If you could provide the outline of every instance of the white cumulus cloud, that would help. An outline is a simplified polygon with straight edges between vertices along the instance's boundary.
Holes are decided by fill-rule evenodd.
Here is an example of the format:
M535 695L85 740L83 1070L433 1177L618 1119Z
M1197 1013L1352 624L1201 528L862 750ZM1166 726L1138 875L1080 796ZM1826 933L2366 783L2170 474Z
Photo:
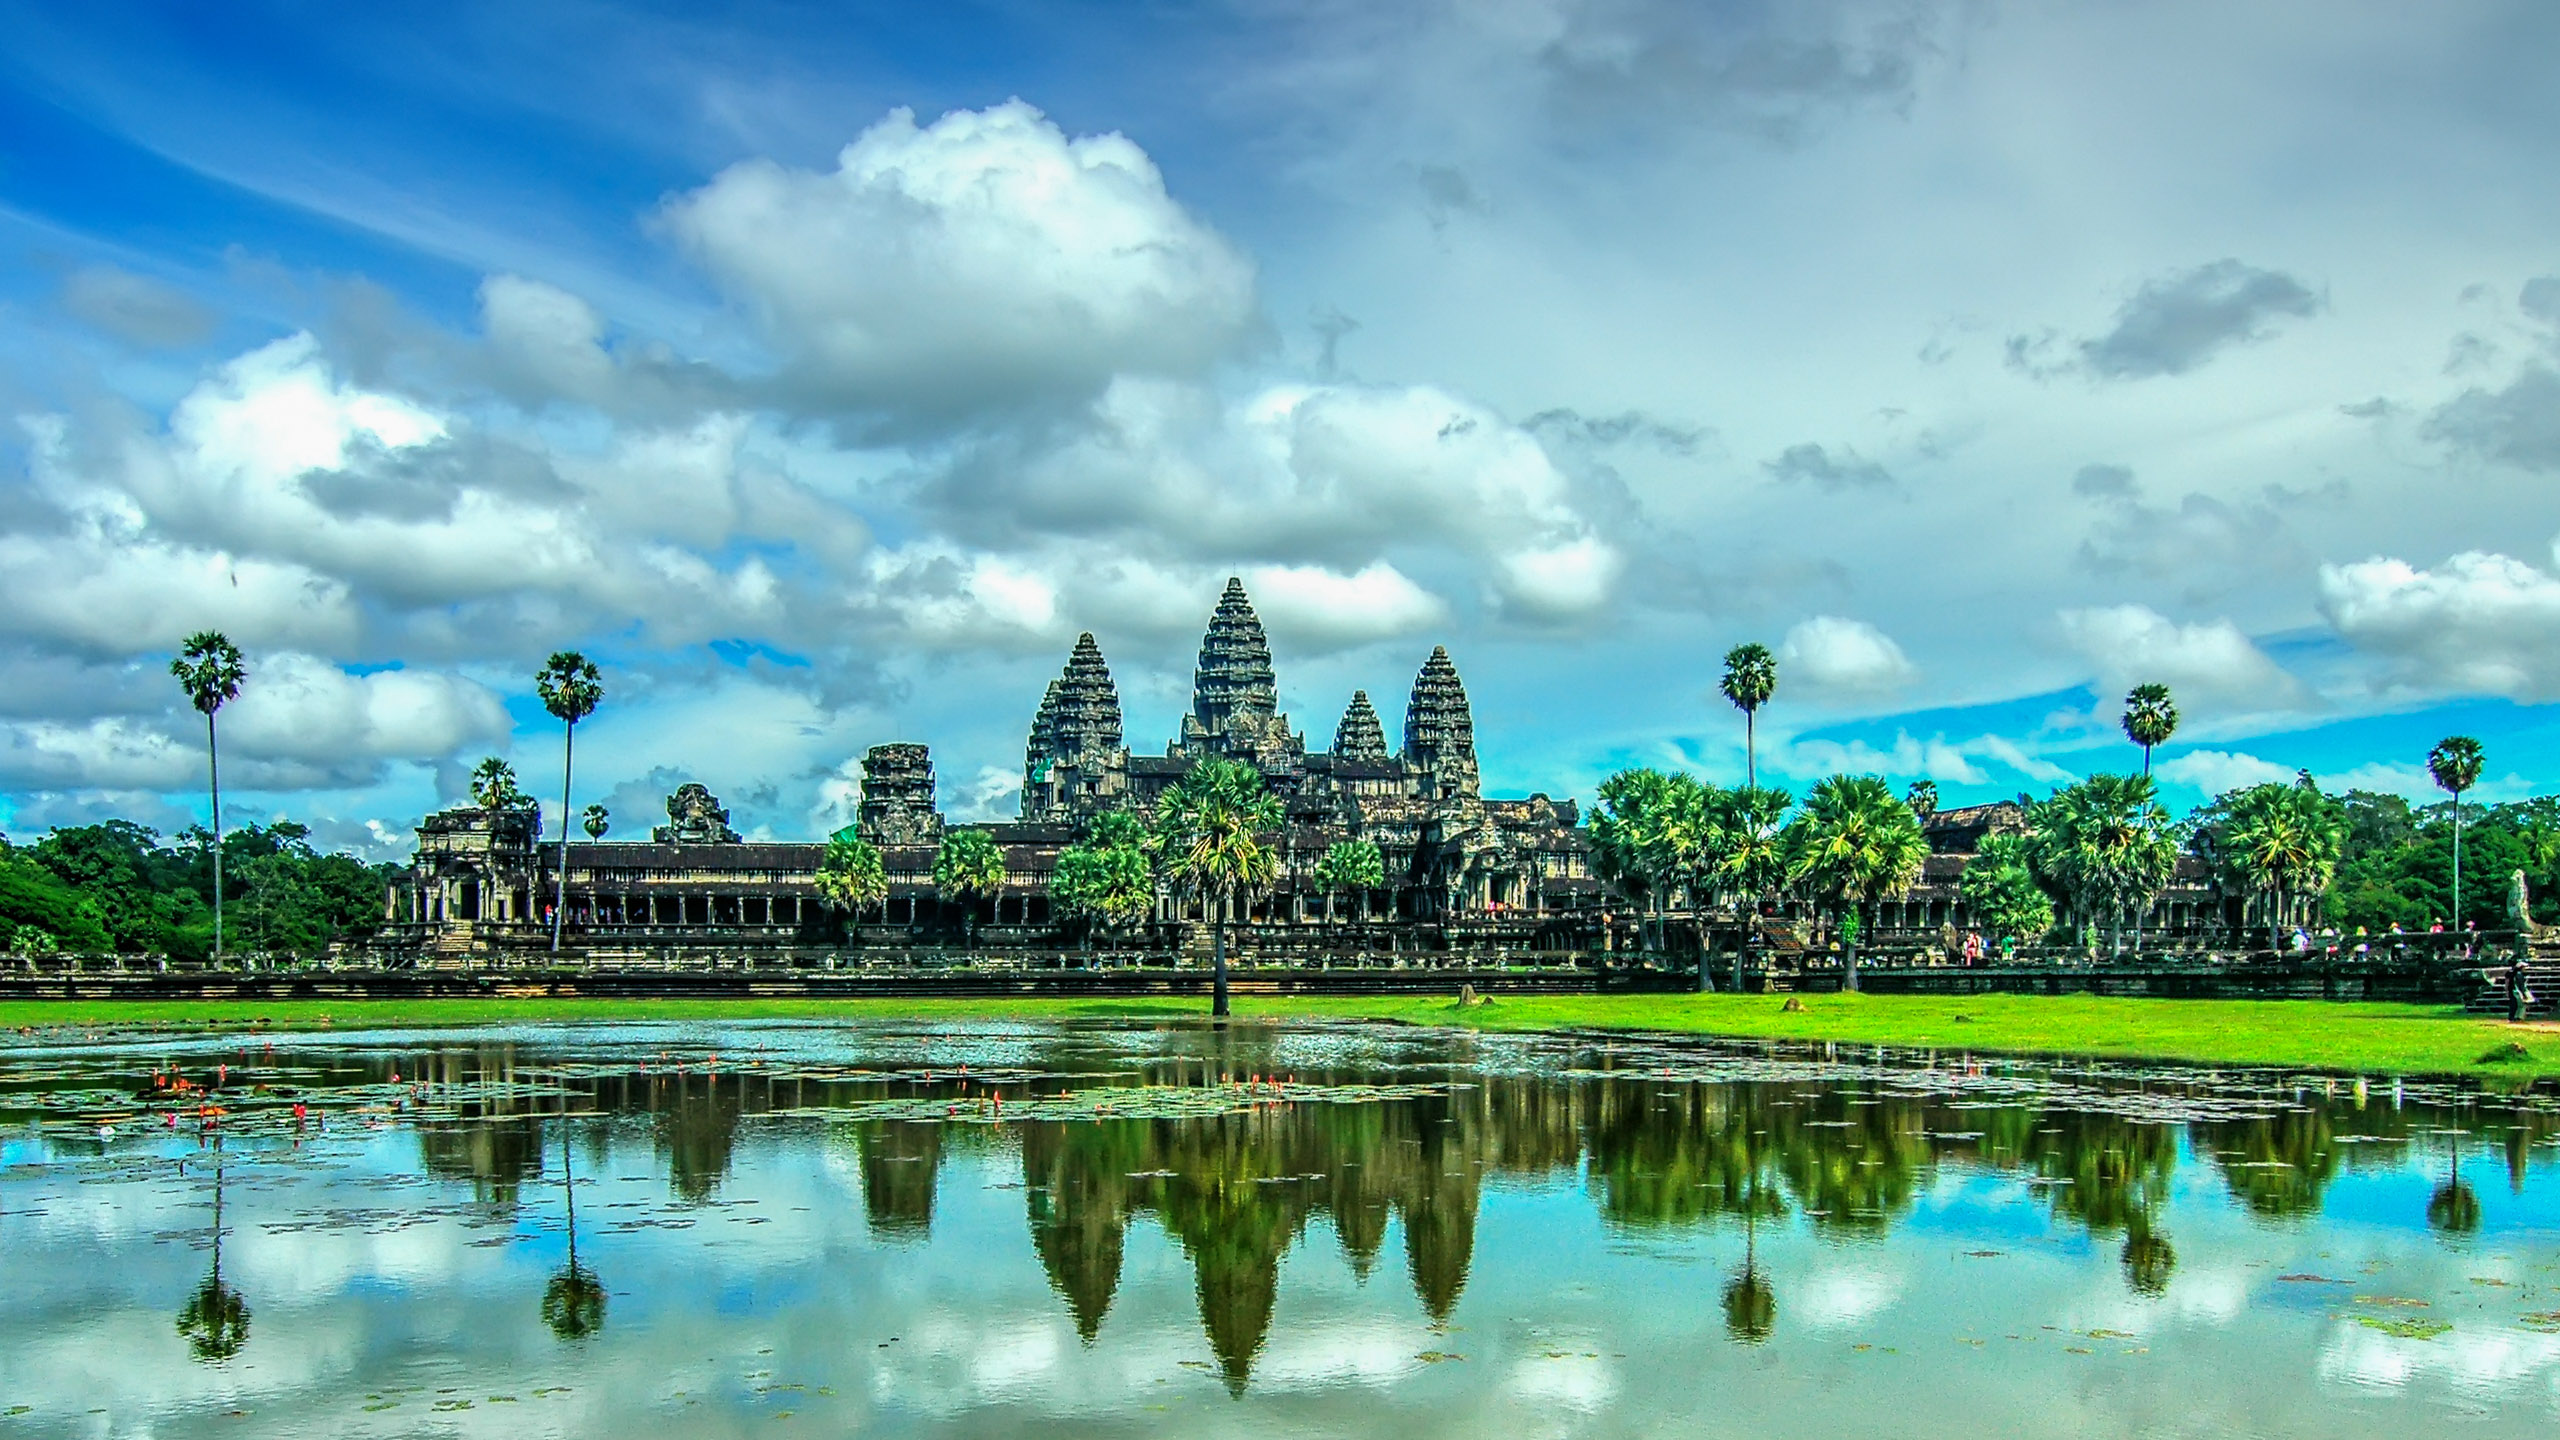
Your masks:
M2338 633L2361 650L2385 659L2391 683L2423 692L2489 694L2535 703L2560 697L2560 577L2524 561L2500 554L2474 551L2456 555L2434 570L2385 557L2322 567L2319 583L2321 608Z
M907 405L950 413L1041 394L1099 390L1115 373L1192 373L1227 351L1253 322L1253 268L1237 251L1168 196L1157 168L1140 147L1119 134L1069 138L1035 108L1016 100L981 111L955 111L922 128L909 110L894 111L843 149L833 172L798 171L765 159L742 162L667 206L664 219L678 240L755 313L792 364L794 378L819 398L865 411Z
M1779 649L1782 681L1815 697L1833 699L1873 698L1900 690L1919 674L1896 642L1869 623L1836 616L1816 616L1794 625L1782 639Z
M2097 668L2102 707L2113 704L2114 692L2145 683L2167 683L2185 708L2233 712L2260 712L2297 707L2309 699L2306 689L2227 619L2181 624L2138 604L2061 611L2058 618L2067 641Z

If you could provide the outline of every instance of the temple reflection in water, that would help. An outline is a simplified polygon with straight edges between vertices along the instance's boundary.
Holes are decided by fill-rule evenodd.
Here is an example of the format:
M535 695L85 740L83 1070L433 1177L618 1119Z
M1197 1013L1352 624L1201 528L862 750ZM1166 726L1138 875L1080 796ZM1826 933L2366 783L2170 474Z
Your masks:
M1272 1327L1283 1259L1312 1234L1330 1232L1352 1274L1367 1282L1393 1242L1422 1315L1444 1325L1459 1305L1475 1258L1478 1203L1487 1185L1582 1186L1606 1223L1632 1234L1723 1227L1754 1237L1783 1225L1842 1240L1882 1235L1950 1169L2026 1178L2055 1222L2117 1246L2133 1294L2161 1294L2178 1260L2163 1218L2181 1164L2209 1164L2242 1211L2269 1220L2311 1213L2343 1167L2401 1167L2423 1159L2429 1134L2455 1128L2504 1150L2507 1181L2520 1192L2533 1146L2560 1131L2551 1111L2379 1102L2319 1084L2233 1107L2199 1084L2157 1080L2075 1088L2067 1101L2024 1084L2008 1102L1931 1081L1932 1071L1850 1071L1817 1078L1702 1080L1620 1071L1612 1048L1576 1056L1571 1079L1445 1071L1428 1093L1350 1103L1264 1103L1203 1116L986 1122L998 1095L1020 1102L1076 1088L1075 1056L978 1081L930 1071L841 1079L667 1065L570 1079L576 1098L475 1107L419 1133L423 1167L493 1205L516 1206L575 1131L599 1165L642 1137L680 1204L714 1201L750 1121L817 1126L854 1161L866 1229L878 1242L915 1243L931 1238L945 1157L956 1148L1017 1151L1031 1248L1078 1335L1091 1344L1108 1326L1132 1227L1149 1223L1177 1246L1192 1270L1200 1323L1225 1384L1241 1394ZM1721 1283L1729 1333L1753 1341L1783 1324L1787 1300L1749 1260ZM1217 1058L1181 1060L1151 1083L1195 1087L1278 1070L1242 1036ZM524 1070L504 1047L435 1055L408 1073L451 1083ZM2453 1172L2430 1202L2429 1223L2451 1230L2479 1206ZM889 1096L925 1103L921 1116L843 1119L843 1109ZM1297 1070L1297 1083L1359 1083L1376 1075ZM2151 1118L2201 1103L2209 1118Z

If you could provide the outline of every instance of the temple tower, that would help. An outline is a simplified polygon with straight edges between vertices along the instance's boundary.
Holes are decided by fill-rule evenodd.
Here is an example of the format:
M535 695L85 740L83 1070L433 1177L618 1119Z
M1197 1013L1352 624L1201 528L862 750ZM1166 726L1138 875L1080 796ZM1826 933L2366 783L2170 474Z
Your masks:
M944 822L935 807L935 779L927 746L909 743L894 743L870 747L862 761L863 781L856 826L859 836L878 845L939 844Z
M1403 760L1416 774L1421 798L1475 798L1481 794L1469 703L1459 676L1444 647L1435 648L1415 679L1406 713Z
M1266 634L1239 578L1230 577L1204 636L1196 667L1193 712L1184 718L1176 752L1193 758L1222 757L1254 760L1268 769L1293 764L1303 752L1303 742L1289 731L1287 717L1277 712L1276 686Z
M1380 720L1365 690L1357 690L1336 729L1332 752L1337 758L1346 759L1383 761L1389 758Z
M1028 737L1022 811L1025 820L1049 821L1070 819L1125 793L1126 751L1123 745L1122 714L1115 684L1093 634L1081 633L1060 678L1050 683Z

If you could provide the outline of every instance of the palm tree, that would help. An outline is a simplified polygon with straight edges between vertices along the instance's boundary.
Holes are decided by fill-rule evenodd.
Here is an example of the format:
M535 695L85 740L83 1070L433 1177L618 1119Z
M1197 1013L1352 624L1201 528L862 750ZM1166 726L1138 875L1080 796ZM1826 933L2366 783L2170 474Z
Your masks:
M1333 842L1315 866L1314 879L1329 895L1358 894L1360 920L1365 924L1368 894L1385 883L1382 853L1373 841L1362 839Z
M1113 930L1142 921L1154 907L1156 895L1153 865L1140 844L1089 837L1060 851L1049 886L1054 904L1085 921L1088 928Z
M595 803L585 808L583 819L583 828L592 841L600 841L610 828L609 810L603 804Z
M1201 761L1159 800L1156 813L1156 853L1166 879L1179 893L1203 899L1213 925L1213 1017L1229 1015L1226 931L1228 913L1239 901L1271 884L1277 872L1277 855L1260 837L1282 823L1282 802L1268 791L1259 770L1247 762L1211 759Z
M223 1168L219 1137L215 1142L212 1254L211 1272L180 1310L175 1326L188 1340L191 1354L198 1360L216 1364L234 1357L243 1346L248 1336L250 1313L240 1292L225 1283L222 1268L222 1244Z
M823 903L857 921L862 911L886 900L889 886L884 860L876 846L860 838L850 825L832 834L812 881Z
M604 695L597 667L577 651L555 652L537 674L537 690L549 713L564 722L564 758L562 804L563 825L552 919L551 950L556 953L560 948L565 912L565 883L568 866L568 847L571 783L575 725L593 713Z
M541 1304L541 1316L547 1327L562 1341L581 1340L596 1333L603 1325L607 1295L601 1280L579 1263L574 1202L574 1173L572 1169L569 1126L562 1121L563 1181L567 1231L567 1255L565 1267L549 1279Z
M1916 816L1925 823L1937 810L1940 800L1939 791L1934 781L1924 778L1913 783L1906 789L1905 800Z
M2037 875L2071 898L2083 924L2105 916L2120 943L2126 915L2132 915L2139 945L2139 919L2174 873L2177 851L2168 814L2156 801L2154 783L2146 776L2097 775L2061 790L2030 808L2028 820L2034 832L2027 852Z
M1730 649L1725 656L1725 670L1719 687L1722 694L1745 714L1746 720L1746 785L1756 788L1756 711L1772 697L1777 681L1776 658L1766 646L1756 643L1747 643Z
M937 852L933 874L937 891L946 897L957 896L963 905L966 942L974 948L976 928L975 901L996 895L1009 880L1002 850L985 830L963 829L948 833Z
M500 757L488 756L476 764L469 778L470 792L475 804L490 811L523 809L531 804L530 798L524 793L510 764Z
M2150 776L2152 749L2170 740L2178 725L2180 718L2168 686L2157 683L2146 683L2134 687L2127 695L2121 722L2124 733L2142 749L2144 758L2143 775Z
M237 695L245 676L244 657L222 632L207 630L189 636L170 668L194 707L204 716L207 729L212 831L213 958L219 962L223 945L222 882L222 824L219 797L218 748L215 721L216 712Z
M1795 820L1787 828L1789 878L1838 914L1857 916L1863 929L1866 911L1886 895L1903 892L1918 878L1929 851L1915 816L1880 776L1831 776L1814 785ZM1844 946L1843 989L1857 990L1855 932Z
M1996 940L2007 935L2027 944L2051 929L2055 920L2051 900L2035 879L2028 858L2026 838L2013 834L1987 835L1966 863L1959 880L1958 894L1972 921Z
M2249 890L2265 896L2271 949L2281 949L2281 931L2290 897L2320 894L2333 881L2342 854L2346 828L2327 799L2307 781L2295 784L2269 783L2249 788L2230 798L2221 848L2236 880Z
M2452 927L2458 933L2463 930L2461 900L2462 822L2461 795L2477 783L2484 765L2484 753L2480 742L2472 736L2452 736L2441 741L2428 753L2427 767L2436 784L2452 794L2454 833L2452 880Z
M1598 792L1599 805L1589 825L1596 869L1601 880L1614 884L1629 901L1641 908L1639 945L1649 949L1651 942L1644 930L1661 897L1664 882L1659 862L1665 814L1671 806L1672 777L1646 767L1616 772L1601 783Z

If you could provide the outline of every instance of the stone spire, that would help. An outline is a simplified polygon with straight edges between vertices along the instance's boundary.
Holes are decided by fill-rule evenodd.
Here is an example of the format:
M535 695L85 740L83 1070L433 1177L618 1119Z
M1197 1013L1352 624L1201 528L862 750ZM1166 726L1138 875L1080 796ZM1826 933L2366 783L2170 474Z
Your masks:
M1470 707L1461 680L1444 647L1436 647L1416 677L1410 696L1405 721L1404 758L1407 765L1431 777L1424 798L1479 795L1480 790Z
M1071 819L1080 807L1106 803L1124 789L1126 753L1122 746L1122 716L1115 684L1092 633L1081 633L1059 678L1049 683L1027 738L1021 812L1025 820L1054 822Z
M1048 754L1061 761L1089 768L1101 768L1122 746L1122 713L1115 685L1092 633L1081 633L1060 679L1053 683L1042 711L1049 717L1051 733Z
M1226 733L1232 719L1249 716L1259 720L1276 712L1276 686L1266 634L1239 578L1230 577L1204 636L1195 673L1194 714L1202 729L1211 735Z
M1289 730L1287 718L1277 712L1276 684L1266 635L1239 579L1230 577L1202 641L1195 676L1193 712L1183 720L1176 752L1196 757L1219 756L1253 760L1266 768L1294 764L1303 751L1302 741Z
M1364 689L1356 692L1337 727L1332 754L1343 759L1383 761L1388 758L1381 722Z

